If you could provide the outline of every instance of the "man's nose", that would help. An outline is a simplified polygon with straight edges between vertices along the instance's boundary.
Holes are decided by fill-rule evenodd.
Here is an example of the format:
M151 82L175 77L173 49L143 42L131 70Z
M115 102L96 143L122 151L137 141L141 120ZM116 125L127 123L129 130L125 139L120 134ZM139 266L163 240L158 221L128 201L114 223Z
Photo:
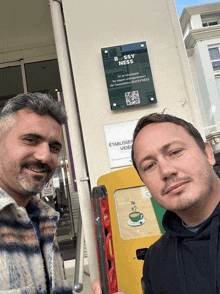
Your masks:
M159 166L161 177L164 180L166 180L175 175L177 175L178 172L177 169L173 163L169 160L163 158L163 159L160 160L159 165Z
M39 161L45 164L51 163L50 162L52 158L50 147L48 144L49 143L44 142L40 144L39 144L36 149L34 154L34 158Z

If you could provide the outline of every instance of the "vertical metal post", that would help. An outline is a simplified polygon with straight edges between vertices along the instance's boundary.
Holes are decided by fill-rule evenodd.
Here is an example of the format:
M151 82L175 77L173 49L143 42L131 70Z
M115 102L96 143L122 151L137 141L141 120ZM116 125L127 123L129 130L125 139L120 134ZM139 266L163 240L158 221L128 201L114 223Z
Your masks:
M83 282L84 264L84 236L82 224L82 220L80 211L79 210L78 225L77 240L76 255L75 268L74 287L74 291L79 292L81 292L83 289Z

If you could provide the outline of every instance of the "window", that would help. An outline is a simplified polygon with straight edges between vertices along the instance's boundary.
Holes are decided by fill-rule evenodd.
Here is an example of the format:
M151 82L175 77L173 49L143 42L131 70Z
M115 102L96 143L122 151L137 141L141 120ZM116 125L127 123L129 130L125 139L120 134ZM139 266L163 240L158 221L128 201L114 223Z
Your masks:
M17 66L10 66L2 68L0 68L0 79L1 83L0 92L0 107L4 107L3 106L8 99L11 98L24 91L23 88L22 75L21 70L21 66L19 65Z
M60 78L58 64L57 59L53 59L55 60L46 60L35 62L29 63L25 63L25 69L27 80L27 84L28 92L35 92L37 91L48 92L54 97L56 97L57 93L56 95L55 89L60 89L58 90L62 91Z
M201 19L203 27L214 26L220 24L220 12L211 12L213 13L209 13L203 14L201 15Z
M220 77L220 45L212 48L209 48L209 53L212 64L212 65L214 72L214 73L216 77Z
M209 21L211 22L206 22L202 23L203 27L211 26L216 25L218 25L218 21Z

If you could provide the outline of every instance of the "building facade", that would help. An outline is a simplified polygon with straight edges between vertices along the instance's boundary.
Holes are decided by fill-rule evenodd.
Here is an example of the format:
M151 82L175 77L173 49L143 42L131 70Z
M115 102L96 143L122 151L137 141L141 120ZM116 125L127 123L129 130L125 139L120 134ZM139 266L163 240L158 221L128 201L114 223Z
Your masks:
M211 144L216 154L220 151L219 145L220 119L220 111L219 113L220 105L220 2L214 2L216 3L211 3L184 8L180 20L184 40L190 66L196 93L204 130L207 139Z

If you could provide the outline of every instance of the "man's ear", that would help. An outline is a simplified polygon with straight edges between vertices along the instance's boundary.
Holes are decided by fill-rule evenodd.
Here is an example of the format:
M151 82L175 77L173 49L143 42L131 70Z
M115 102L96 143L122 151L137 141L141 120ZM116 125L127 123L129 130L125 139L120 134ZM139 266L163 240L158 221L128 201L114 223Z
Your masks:
M213 166L214 166L216 162L213 150L209 143L207 142L205 142L205 150L204 152L207 158L207 159L212 167Z

